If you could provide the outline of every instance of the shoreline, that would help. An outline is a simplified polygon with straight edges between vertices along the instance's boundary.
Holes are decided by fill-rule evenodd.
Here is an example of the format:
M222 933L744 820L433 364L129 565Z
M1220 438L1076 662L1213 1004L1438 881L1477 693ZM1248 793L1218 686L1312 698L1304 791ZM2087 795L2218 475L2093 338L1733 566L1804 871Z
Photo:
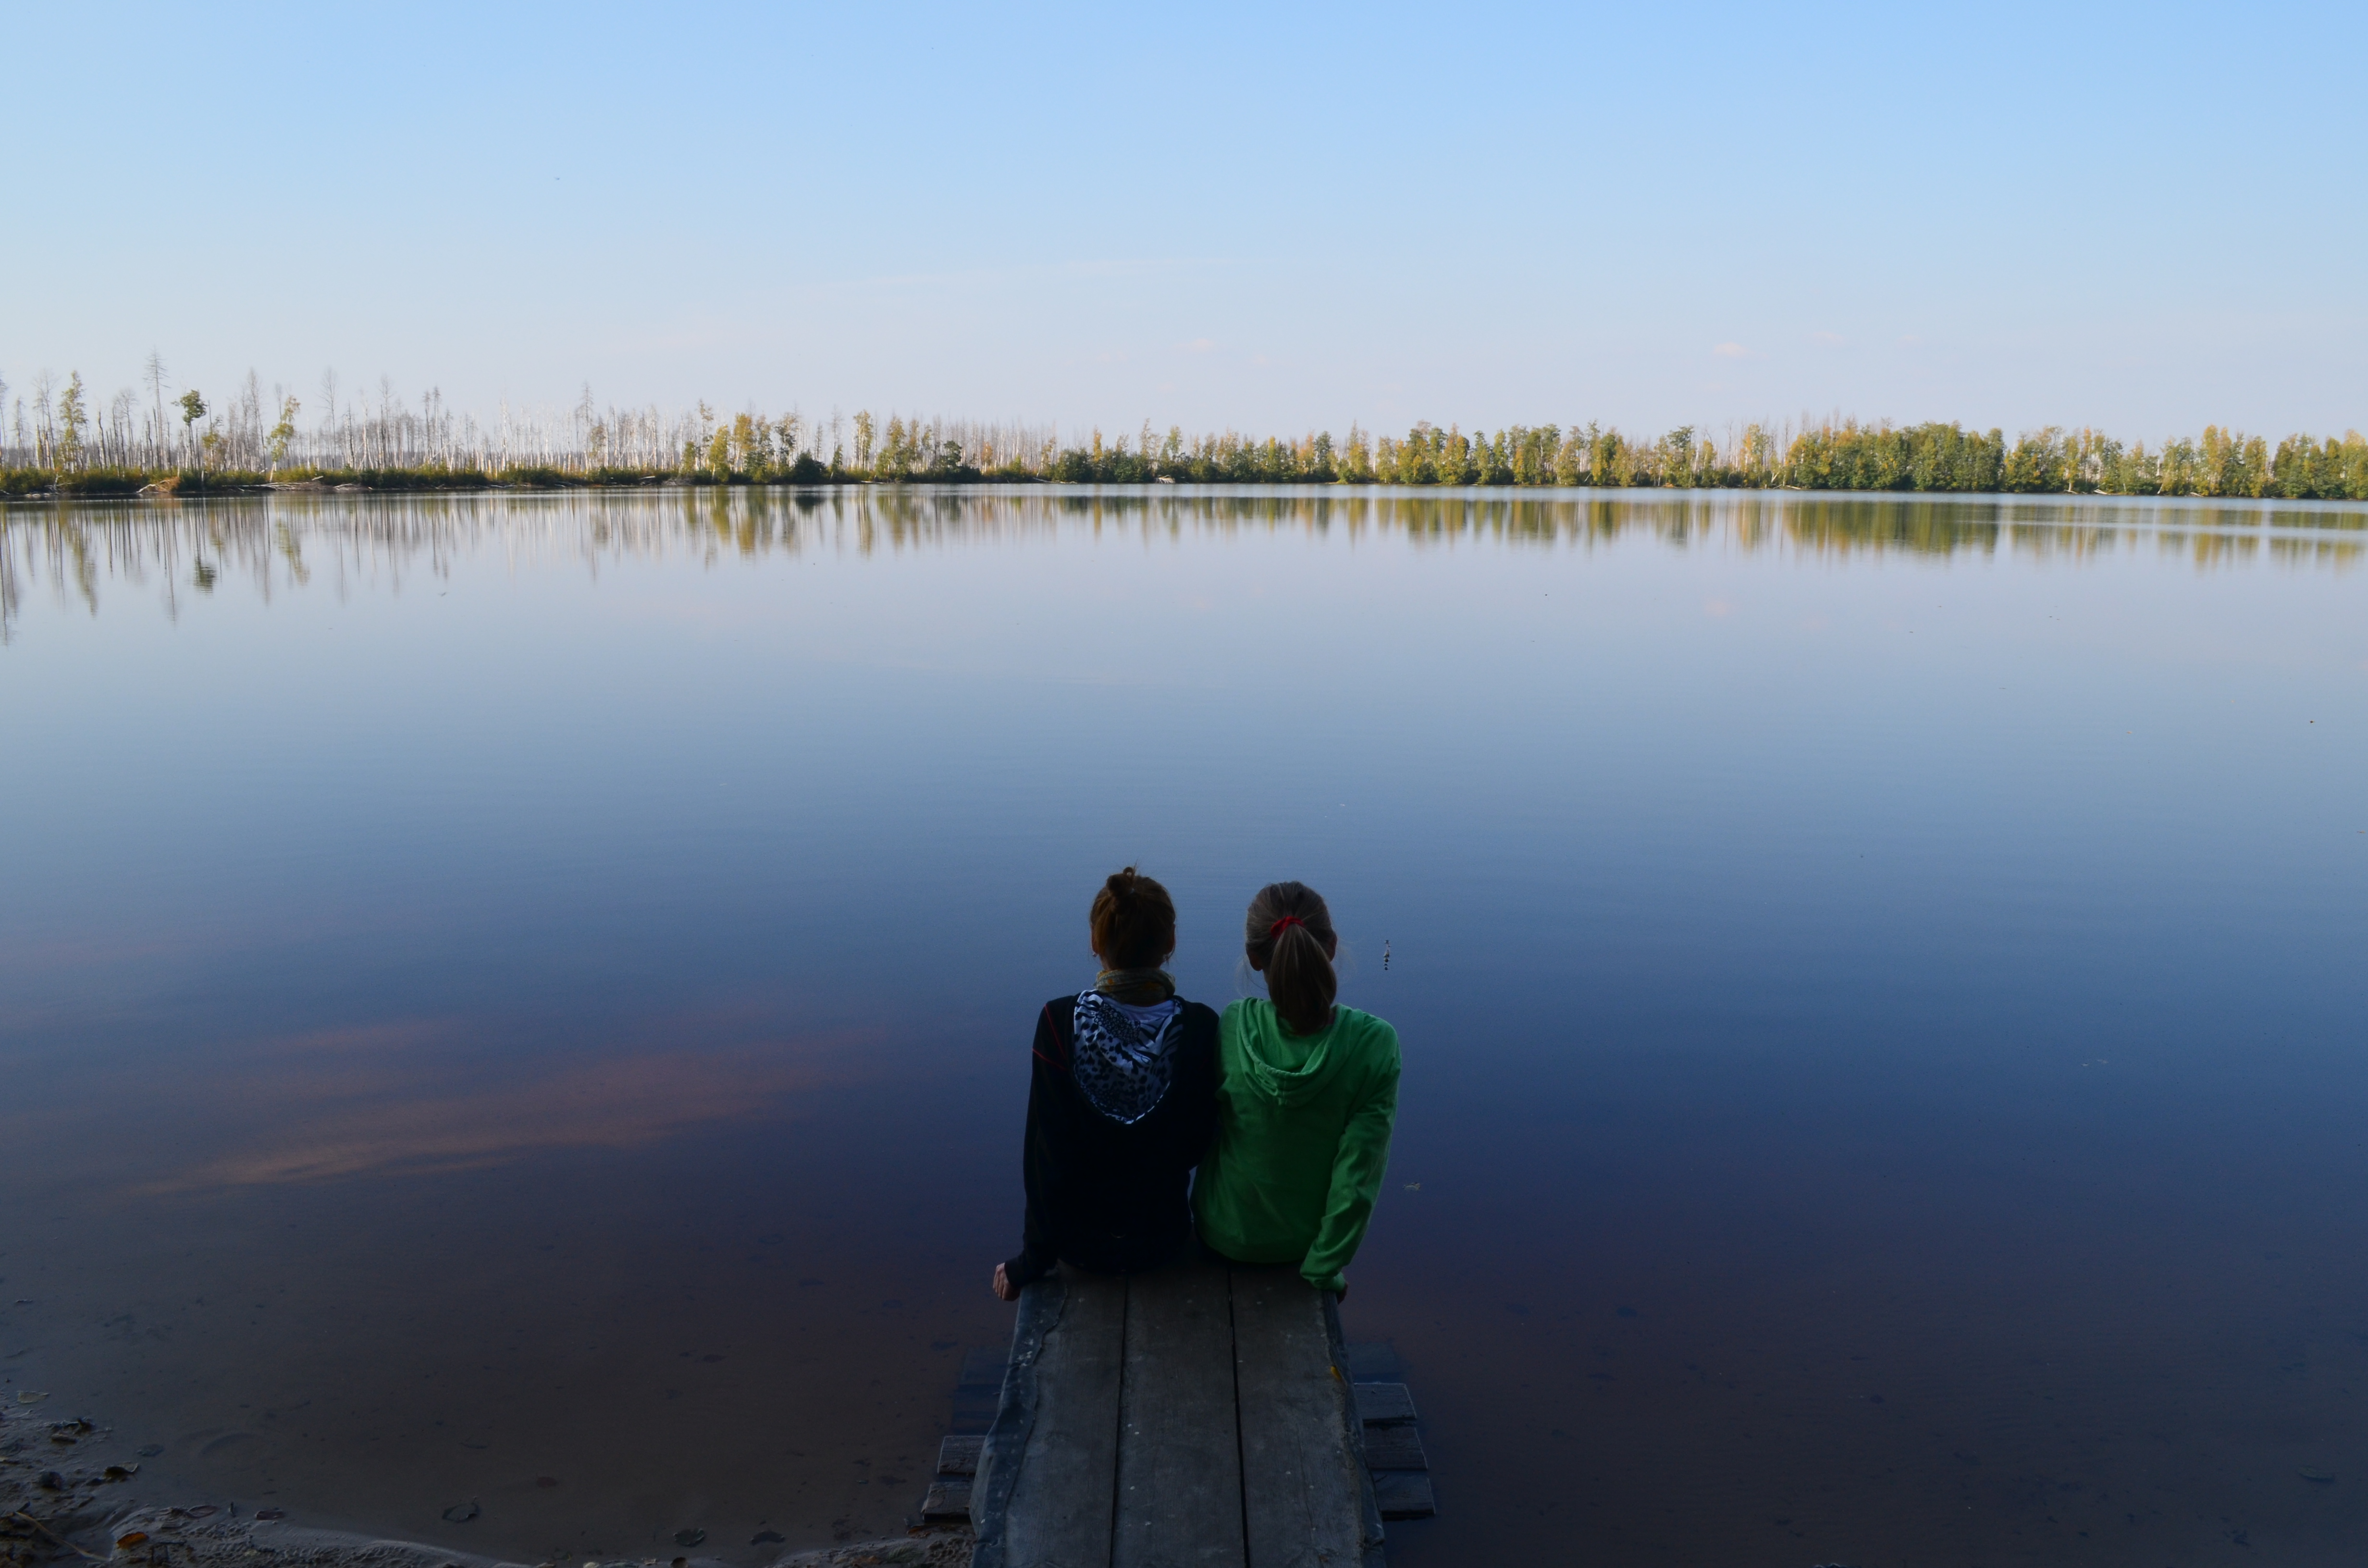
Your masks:
M114 1430L82 1417L53 1415L42 1395L28 1402L20 1395L0 1408L0 1568L108 1565L111 1568L578 1568L572 1563L526 1562L290 1521L284 1510L189 1498L178 1504L142 1496L140 1457L113 1454ZM969 1562L972 1537L967 1527L916 1527L905 1537L802 1549L779 1558L771 1568L960 1568ZM677 1556L671 1558L587 1559L580 1568L730 1568L721 1558Z
M2180 495L2368 501L2368 436L2290 434L2277 441L2210 424L2196 437L2126 443L2093 427L2048 426L2018 435L1934 420L1907 426L1845 418L1729 427L1722 442L1691 424L1648 437L1601 426L1509 425L1492 432L1417 423L1402 439L1352 426L1344 442L1324 430L1286 438L1154 431L1062 447L1055 429L890 418L883 433L870 412L857 413L851 460L836 415L827 435L798 415L736 415L720 425L703 403L695 421L612 409L604 420L586 403L565 425L504 420L499 438L428 403L417 416L392 405L306 433L293 424L298 400L283 398L281 422L267 432L253 383L240 410L172 440L161 408L137 431L127 402L95 418L78 378L55 411L38 394L33 422L0 457L0 494L40 491L90 494L252 485L288 475L385 488L397 477L426 490L508 481L531 483L885 483L1360 484L1531 489L1781 489L1940 494Z
M595 491L637 494L666 490L828 492L986 487L1150 492L1162 485L1180 493L1214 489L1292 493L1336 491L1350 495L1381 492L1411 497L1473 494L1537 502L1588 497L1728 495L1818 496L1853 501L2169 503L2279 507L2339 516L2362 512L2363 500L2344 496L2132 491L2092 488L2060 490L1972 490L1761 484L1530 485L1506 483L1423 483L1301 479L1178 481L1165 477L1148 481L1073 480L1029 473L878 479L853 474L811 479L700 472L616 478L566 474L373 474L368 479L257 481L245 476L169 484L163 482L74 483L61 488L0 489L0 517L8 509L95 501L137 501L162 505L198 500L329 494L400 496L541 494Z
M286 469L0 469L0 502L61 502L64 500L176 500L210 495L470 495L507 490L684 490L903 488L906 485L1211 485L1263 490L1487 490L1493 496L1640 490L1872 497L2028 497L2032 500L2213 500L2356 506L2368 498L2368 456L2358 473L2296 473L2290 463L2232 476L2146 476L2074 472L1922 473L1903 469L1822 472L1790 469L1711 469L1676 473L1520 472L1504 467L1428 476L1359 476L1328 467L1241 473L1193 467L1099 462L1075 467L932 467L926 469L844 468L803 457L792 464L645 469L516 464L512 467L329 469L312 464Z

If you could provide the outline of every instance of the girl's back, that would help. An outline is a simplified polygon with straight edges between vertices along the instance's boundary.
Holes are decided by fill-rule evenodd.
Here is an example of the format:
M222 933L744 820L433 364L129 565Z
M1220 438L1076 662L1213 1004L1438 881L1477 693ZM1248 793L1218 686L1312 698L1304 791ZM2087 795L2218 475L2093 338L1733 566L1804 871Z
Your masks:
M1224 1256L1249 1263L1294 1263L1319 1290L1342 1290L1342 1271L1360 1244L1383 1174L1395 1117L1400 1062L1397 1037L1390 1024L1365 1012L1336 1006L1331 958L1337 945L1323 900L1299 883L1279 883L1262 891L1248 913L1245 949L1252 965L1267 973L1272 999L1236 1001L1223 1016L1218 1048L1218 1125L1216 1140L1194 1184L1194 1208L1202 1242Z
M1096 1272L1127 1272L1156 1267L1180 1253L1191 1236L1189 1175L1208 1146L1212 1129L1219 1018L1203 1004L1178 1001L1174 1018L1154 1023L1173 1037L1162 1042L1139 1027L1129 1039L1126 1013L1101 994L1091 992L1049 1001L1040 1016L1033 1051L1031 1094L1023 1162L1030 1207L1019 1284L1047 1271L1054 1256ZM1144 1061L1153 1048L1160 1052L1156 1064Z
M1007 1301L1063 1261L1096 1272L1126 1272L1158 1267L1186 1250L1192 1237L1188 1180L1213 1134L1218 1017L1208 1006L1181 1000L1161 966L1175 947L1175 909L1164 887L1129 868L1107 880L1088 915L1093 949L1104 966L1093 990L1053 1000L1041 1011L1035 1033L1022 1165L1027 1199L1021 1252L996 1268L993 1289Z

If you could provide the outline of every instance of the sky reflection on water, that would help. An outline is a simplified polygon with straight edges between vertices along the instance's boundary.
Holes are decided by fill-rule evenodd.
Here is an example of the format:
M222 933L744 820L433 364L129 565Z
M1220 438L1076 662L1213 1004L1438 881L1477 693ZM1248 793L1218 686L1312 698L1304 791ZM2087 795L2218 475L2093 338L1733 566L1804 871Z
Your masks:
M1331 897L1354 955L1346 996L1395 1019L1409 1046L1399 1150L1348 1318L1410 1359L1445 1511L1392 1537L1406 1564L1541 1549L1642 1562L2009 1557L2149 1563L2236 1546L2331 1562L2367 1527L2368 1194L2362 1064L2362 512L2313 506L1794 497L1028 492L344 498L14 509L0 517L0 809L13 825L0 962L13 1212L0 1260L0 1372L168 1448L142 1480L499 1554L638 1553L689 1524L738 1562L761 1527L803 1543L895 1527L915 1506L962 1348L1008 1329L981 1280L1011 1242L1026 1031L1038 1003L1088 978L1083 908L1101 874L1135 859L1177 892L1186 992L1222 1003L1241 983L1228 937L1258 881L1301 875Z

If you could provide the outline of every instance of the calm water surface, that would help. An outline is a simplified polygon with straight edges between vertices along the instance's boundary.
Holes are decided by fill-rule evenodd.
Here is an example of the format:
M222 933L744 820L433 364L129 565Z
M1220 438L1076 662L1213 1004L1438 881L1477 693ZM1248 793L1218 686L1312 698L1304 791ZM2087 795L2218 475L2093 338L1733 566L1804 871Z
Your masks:
M682 1528L727 1564L901 1525L918 1502L962 1351L1008 1333L985 1275L1017 1244L1019 1132L1035 1007L1090 980L1084 912L1100 876L1132 860L1176 891L1186 993L1220 1004L1243 990L1233 937L1257 884L1298 876L1326 892L1352 950L1343 998L1394 1019L1407 1048L1397 1151L1346 1312L1351 1337L1395 1342L1425 1414L1441 1517L1390 1529L1393 1561L1784 1564L2354 1562L2368 1526L2368 513L2191 504L1161 492L775 493L17 507L0 515L0 1384L162 1447L137 1486L516 1558L665 1554Z

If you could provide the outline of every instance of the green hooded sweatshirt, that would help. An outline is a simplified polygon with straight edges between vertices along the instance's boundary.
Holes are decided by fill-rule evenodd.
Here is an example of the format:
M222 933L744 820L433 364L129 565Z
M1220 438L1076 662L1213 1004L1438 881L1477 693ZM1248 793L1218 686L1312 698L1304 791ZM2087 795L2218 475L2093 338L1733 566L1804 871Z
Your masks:
M1389 1023L1353 1008L1337 1007L1330 1027L1307 1037L1289 1032L1268 999L1235 1001L1222 1015L1219 1045L1218 1128L1214 1145L1199 1167L1192 1196L1201 1239L1218 1253L1245 1263L1297 1263L1304 1277L1319 1290L1340 1291L1343 1271L1362 1241L1386 1164L1400 1071L1398 1038Z

